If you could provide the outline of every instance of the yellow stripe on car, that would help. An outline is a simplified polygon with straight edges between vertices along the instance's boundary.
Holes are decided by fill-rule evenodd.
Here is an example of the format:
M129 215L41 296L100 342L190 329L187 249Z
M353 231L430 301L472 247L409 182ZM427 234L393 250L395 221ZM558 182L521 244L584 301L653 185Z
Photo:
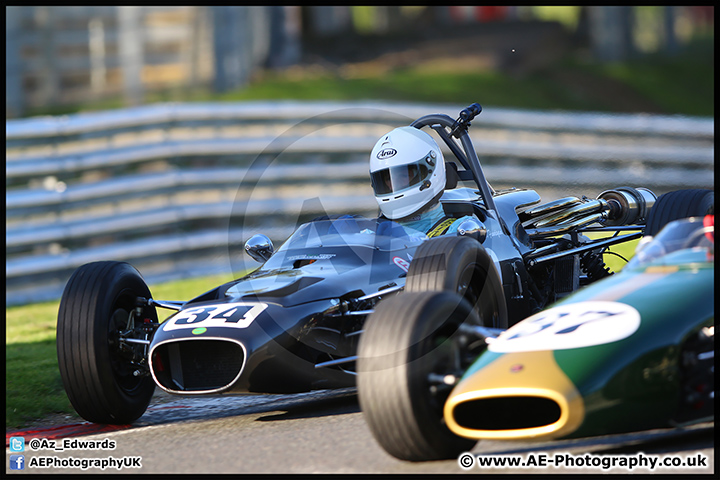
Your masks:
M431 238L442 234L457 220L454 218L448 218L441 223L430 231L427 235L427 237Z

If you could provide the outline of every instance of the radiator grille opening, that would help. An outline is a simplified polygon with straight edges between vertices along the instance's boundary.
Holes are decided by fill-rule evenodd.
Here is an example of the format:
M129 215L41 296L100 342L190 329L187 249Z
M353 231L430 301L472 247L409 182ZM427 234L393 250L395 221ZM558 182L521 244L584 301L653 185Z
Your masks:
M153 353L153 372L159 383L168 390L179 391L194 391L215 390L229 385L238 375L242 368L245 359L242 347L234 342L219 340L187 340L166 343L157 347Z
M579 276L580 272L579 259L579 255L572 255L555 260L555 292L560 297L575 291L579 288Z
M473 430L496 431L526 429L546 426L557 422L561 416L561 408L556 402L548 398L536 396L510 396L508 397L499 397L475 399L459 403L453 409L453 419L462 427Z

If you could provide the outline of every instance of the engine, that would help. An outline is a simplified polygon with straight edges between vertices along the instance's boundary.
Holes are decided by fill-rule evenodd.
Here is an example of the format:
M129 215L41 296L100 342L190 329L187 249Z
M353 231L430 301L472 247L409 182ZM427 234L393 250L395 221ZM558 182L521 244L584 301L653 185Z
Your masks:
M531 237L546 237L560 234L596 223L608 226L619 226L639 224L644 224L647 214L657 198L653 192L645 188L620 187L615 189L603 191L594 201L586 198L567 197L532 208L522 213L523 226Z
M648 214L658 197L647 188L620 187L601 192L595 199L568 197L532 207L519 214L523 227L537 248L525 257L528 269L542 294L536 296L540 304L546 304L572 293L580 287L612 274L603 261L603 253L610 244L623 240L619 237L601 245L578 232L595 224L611 229L634 225L644 225Z

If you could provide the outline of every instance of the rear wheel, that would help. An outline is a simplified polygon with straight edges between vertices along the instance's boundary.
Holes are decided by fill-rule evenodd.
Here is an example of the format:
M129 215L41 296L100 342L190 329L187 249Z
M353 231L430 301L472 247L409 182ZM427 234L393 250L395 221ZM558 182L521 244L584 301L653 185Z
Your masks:
M467 299L477 314L483 326L497 328L507 328L508 324L507 308L500 278L491 256L477 240L462 236L448 236L431 239L421 244L416 251L408 271L405 287L405 292L442 291L455 292Z
M659 232L666 224L672 221L693 216L703 216L708 213L710 208L714 203L714 191L706 189L684 189L670 192L660 195L648 214L643 234L646 236L653 236Z
M145 338L137 324L147 321L158 322L155 308L145 306L140 317L130 318L138 297L150 298L150 291L138 271L129 264L120 262L96 262L81 266L74 272L65 288L59 307L57 329L57 350L59 366L62 381L71 403L80 416L91 422L114 424L125 424L137 419L145 412L155 387L151 377L139 373L144 357L146 346L142 344L123 342L121 338Z
M397 458L409 461L422 461L457 458L459 454L472 448L477 441L458 437L449 430L443 419L443 406L456 380L460 377L484 347L484 340L464 334L459 328L461 324L478 324L478 319L467 300L451 292L405 292L379 303L375 311L367 319L358 349L358 392L361 409L373 436L386 451Z

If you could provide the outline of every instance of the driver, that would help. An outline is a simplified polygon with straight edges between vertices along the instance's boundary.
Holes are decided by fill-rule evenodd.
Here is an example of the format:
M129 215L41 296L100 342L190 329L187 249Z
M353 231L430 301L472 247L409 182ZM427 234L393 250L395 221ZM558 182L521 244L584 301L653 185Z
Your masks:
M466 216L459 219L447 217L439 201L445 189L446 183L446 173L444 159L439 146L429 134L411 126L404 126L393 130L379 139L370 154L370 171L371 181L381 213L379 220L389 219L401 225L424 233L429 237L456 233L459 225L466 219L474 219L479 222L475 216Z

